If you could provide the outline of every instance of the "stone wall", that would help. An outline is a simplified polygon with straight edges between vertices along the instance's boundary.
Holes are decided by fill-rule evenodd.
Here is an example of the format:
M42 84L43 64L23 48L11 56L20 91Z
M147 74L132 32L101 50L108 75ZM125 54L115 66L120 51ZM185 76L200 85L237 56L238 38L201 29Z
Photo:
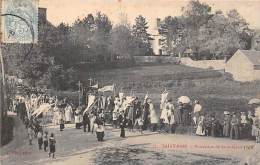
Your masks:
M178 58L171 56L134 56L134 59L136 63L173 63L175 64L179 62Z

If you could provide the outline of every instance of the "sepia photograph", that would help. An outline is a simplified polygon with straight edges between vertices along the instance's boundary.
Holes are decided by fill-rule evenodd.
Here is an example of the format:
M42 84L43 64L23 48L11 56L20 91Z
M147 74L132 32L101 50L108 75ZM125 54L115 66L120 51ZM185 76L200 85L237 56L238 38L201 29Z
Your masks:
M0 0L0 115L0 165L6 165L260 165L260 0Z

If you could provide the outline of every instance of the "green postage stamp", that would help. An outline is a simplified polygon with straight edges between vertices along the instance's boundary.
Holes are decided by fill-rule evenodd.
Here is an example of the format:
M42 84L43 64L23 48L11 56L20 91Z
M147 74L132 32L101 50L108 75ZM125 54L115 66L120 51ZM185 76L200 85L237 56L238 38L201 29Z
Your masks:
M38 39L38 0L2 0L1 3L2 8L1 12L1 16L2 24L1 22L2 41L5 43L37 43Z

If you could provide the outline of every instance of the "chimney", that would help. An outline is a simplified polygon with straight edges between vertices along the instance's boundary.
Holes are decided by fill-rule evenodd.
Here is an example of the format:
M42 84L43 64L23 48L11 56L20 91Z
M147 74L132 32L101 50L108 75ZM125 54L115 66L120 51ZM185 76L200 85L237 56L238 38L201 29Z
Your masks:
M46 24L47 20L47 14L46 13L47 9L45 8L40 8L38 9L39 23L42 24Z

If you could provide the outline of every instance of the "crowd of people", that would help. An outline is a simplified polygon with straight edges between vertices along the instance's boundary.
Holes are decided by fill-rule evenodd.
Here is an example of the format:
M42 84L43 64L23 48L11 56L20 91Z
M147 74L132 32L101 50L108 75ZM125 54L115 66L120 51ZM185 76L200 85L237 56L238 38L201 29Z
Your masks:
M120 137L125 138L125 133L126 129L131 132L137 130L142 134L144 130L157 131L160 133L180 133L179 129L192 128L194 134L200 136L229 137L232 139L248 139L255 138L259 143L260 131L260 116L254 115L254 111L249 110L241 113L224 111L223 115L223 119L217 118L213 113L209 113L203 109L203 107L198 100L192 102L186 95L183 99L178 99L175 103L172 98L162 97L159 108L156 109L151 98L147 95L142 99L131 96L126 96L122 93L115 95L106 95L96 92L90 93L85 105L75 105L67 98L58 98L40 94L32 94L23 98L18 99L14 101L14 109L24 122L28 130L29 144L32 144L32 139L37 138L39 150L43 149L46 153L49 149L49 156L54 157L56 141L52 132L49 137L46 126L50 121L55 125L59 125L60 131L64 131L67 124L75 124L75 129L81 129L85 132L95 133L98 141L104 141L105 133L105 124L110 125L115 129L120 128ZM42 104L47 104L44 110L34 113ZM45 120L50 117L52 120Z
M37 141L39 150L43 150L44 152L48 152L49 150L49 157L53 157L54 159L55 153L55 147L56 141L54 135L54 133L50 133L50 136L46 126L46 122L43 117L43 113L38 114L34 114L34 113L38 107L39 109L40 105L42 105L48 103L46 104L54 105L54 102L55 98L53 97L49 97L49 96L37 93L31 93L33 94L28 94L23 97L20 96L14 99L11 106L14 112L18 113L17 114L23 122L27 130L28 137L29 141L29 145L33 144L34 138Z

